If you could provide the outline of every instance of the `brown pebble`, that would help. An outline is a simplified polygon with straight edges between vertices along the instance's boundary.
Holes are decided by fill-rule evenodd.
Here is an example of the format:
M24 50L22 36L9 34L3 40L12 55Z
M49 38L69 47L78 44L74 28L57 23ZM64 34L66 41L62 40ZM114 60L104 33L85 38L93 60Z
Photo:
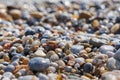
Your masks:
M69 66L73 66L75 63L75 61L73 60L69 60L68 63Z
M24 49L22 45L18 46L17 47L17 52L19 53L23 52Z
M42 18L43 17L43 13L34 11L30 13L31 16L35 18Z
M17 9L14 9L10 11L10 15L14 18L12 19L20 19L21 17L21 11Z
M90 46L89 48L88 46L85 50L89 53L91 50Z
M4 61L5 61L9 62L10 60L9 56L6 54L4 54L3 57Z
M0 47L0 51L3 51L3 47L1 45Z
M120 28L119 25L120 24L116 24L111 28L111 32L114 33Z
M4 72L4 70L0 70L0 74L3 74Z
M57 48L58 48L58 42L56 41L47 41L47 45L53 50Z
M29 61L29 58L23 57L22 56L19 60L20 64L25 65L27 65Z
M92 16L92 14L90 12L84 11L82 12L81 12L79 17L80 19L83 18L91 18Z
M93 59L87 59L84 61L91 63L93 62Z
M93 20L92 25L94 29L98 29L99 25L100 25L98 20Z
M13 20L11 16L5 13L0 12L0 19L6 20L12 22Z

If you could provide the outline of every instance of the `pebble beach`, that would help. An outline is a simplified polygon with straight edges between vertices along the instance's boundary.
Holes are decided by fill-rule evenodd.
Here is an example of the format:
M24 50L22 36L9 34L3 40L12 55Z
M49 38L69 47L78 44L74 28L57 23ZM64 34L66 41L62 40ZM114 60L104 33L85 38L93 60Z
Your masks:
M20 0L22 1L14 0L0 0L0 80L120 80L120 22L120 5L119 7L120 1L118 0L84 0L86 1L78 0L41 0L43 1L37 0Z

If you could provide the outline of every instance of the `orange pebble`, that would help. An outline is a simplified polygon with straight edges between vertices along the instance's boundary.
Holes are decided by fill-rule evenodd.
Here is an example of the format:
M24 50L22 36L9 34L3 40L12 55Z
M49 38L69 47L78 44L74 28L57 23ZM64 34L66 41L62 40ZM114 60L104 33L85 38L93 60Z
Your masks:
M7 43L4 45L4 49L10 49L11 45L11 43Z

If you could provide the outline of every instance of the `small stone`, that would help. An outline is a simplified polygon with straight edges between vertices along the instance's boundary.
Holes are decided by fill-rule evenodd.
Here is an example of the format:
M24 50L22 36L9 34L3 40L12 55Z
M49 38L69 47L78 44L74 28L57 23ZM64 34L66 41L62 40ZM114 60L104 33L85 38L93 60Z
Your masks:
M59 68L65 68L66 65L65 64L62 60L59 60L55 63L57 63Z
M56 72L56 68L52 66L49 66L47 70L49 73L55 73Z
M49 80L49 77L47 75L40 73L38 75L39 80Z
M119 24L115 24L111 29L111 31L112 33L116 33L120 28Z
M74 60L69 60L67 65L72 66L76 63L75 62Z
M109 70L113 70L116 69L116 65L114 64L116 64L116 60L112 57L108 59L107 65L106 65Z
M4 47L0 46L0 52L3 51L3 48Z
M107 44L107 41L106 40L102 40L97 38L91 38L89 42L90 44L96 47L99 47L103 45L103 44Z
M49 67L50 63L49 59L45 59L40 57L34 57L36 58L32 58L29 62L29 66L30 70L35 71L44 71Z
M71 72L72 68L71 66L66 66L64 70L67 72Z
M6 77L10 79L14 76L13 75L11 72L5 72L2 77L5 78Z
M33 41L31 49L34 53L39 47L40 45L41 44L39 40L34 40L36 41Z
M70 49L71 52L75 54L79 54L81 50L85 49L84 48L84 46L80 45L73 45Z
M21 17L21 11L17 9L14 9L10 11L10 15L14 18L12 19L20 19Z
M34 35L35 33L35 31L31 29L26 29L24 34L26 35L24 36L30 35Z
M85 59L81 57L79 58L75 58L75 62L78 63L83 64L85 61Z
M99 20L93 20L92 25L95 30L97 28L98 30L99 25L100 25L98 21Z
M38 19L43 17L43 13L34 11L30 13L31 16Z
M19 63L25 65L27 65L29 62L29 58L25 57L20 57L19 59Z
M17 52L19 53L23 52L24 49L22 45L18 46L17 47Z
M92 72L93 70L93 65L90 63L85 63L83 66L83 70L88 73Z
M98 66L101 66L105 64L103 63L106 63L108 59L108 56L105 54L99 54L97 55L96 55L93 61L93 65L94 64Z
M57 80L57 74L53 73L50 73L48 74L49 80Z
M10 61L10 57L6 54L4 54L3 57L4 61L10 62L8 61Z
M59 60L59 56L57 54L53 54L52 56L51 54L50 60L53 62Z
M9 65L3 69L5 70L3 71L8 72L13 72L15 68L15 66L13 65Z
M61 53L62 51L62 49L60 48L56 48L55 51L57 53Z
M83 12L81 12L79 16L80 19L85 18L91 18L92 16L93 15L89 12L85 11Z
M38 49L34 54L34 57L46 57L46 55L42 50Z
M113 46L109 45L104 45L100 47L99 50L100 52L104 54L108 52L109 51L114 52L115 50L115 48Z

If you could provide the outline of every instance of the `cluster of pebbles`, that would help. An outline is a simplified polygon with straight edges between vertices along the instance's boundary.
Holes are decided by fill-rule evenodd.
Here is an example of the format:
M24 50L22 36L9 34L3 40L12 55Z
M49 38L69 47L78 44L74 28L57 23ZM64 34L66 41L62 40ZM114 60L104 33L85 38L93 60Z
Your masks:
M41 3L31 2L33 3L22 2L24 3L15 3L6 5L1 3L0 6L0 80L120 80L120 41L120 34L120 8L119 3L112 1L108 0L101 3L97 2L86 3L82 2L74 1L69 1L63 0L65 1L54 2L48 1Z

